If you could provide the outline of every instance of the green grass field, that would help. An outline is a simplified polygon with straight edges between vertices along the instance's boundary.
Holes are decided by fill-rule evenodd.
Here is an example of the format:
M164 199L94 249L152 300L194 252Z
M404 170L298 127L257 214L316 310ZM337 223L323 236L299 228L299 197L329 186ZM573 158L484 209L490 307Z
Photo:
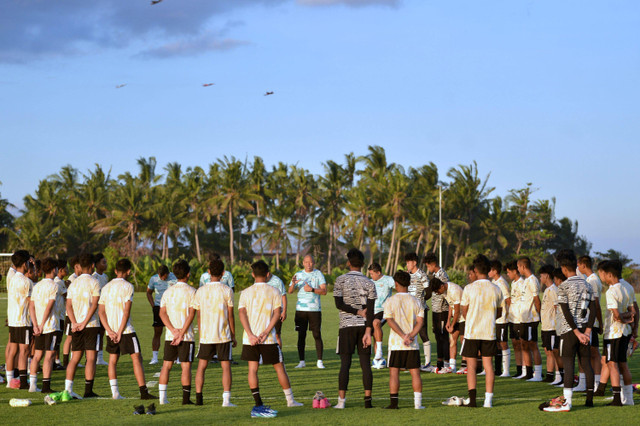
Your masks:
M538 404L562 393L561 389L542 383L529 383L508 378L496 379L494 405L492 409L453 407L444 407L441 402L452 395L467 396L465 376L422 373L425 411L413 410L413 395L408 374L401 375L400 401L401 411L382 410L388 403L388 370L374 370L374 409L364 409L362 381L357 360L353 363L346 410L315 410L311 408L312 397L317 390L323 391L334 404L337 400L339 359L335 352L337 334L338 314L330 295L323 297L323 330L325 370L315 369L315 348L310 332L307 339L307 363L312 366L302 369L293 369L297 363L296 334L293 329L295 298L290 298L288 318L283 327L283 350L295 398L306 406L298 408L287 408L283 393L270 366L262 366L259 373L261 394L265 403L279 411L277 419L251 419L250 412L253 402L246 380L247 364L240 360L240 346L234 349L234 358L240 362L233 369L232 401L239 407L223 409L220 405L222 398L219 365L210 364L204 390L205 406L181 406L180 369L173 368L168 393L171 404L159 407L156 417L132 415L133 405L141 403L129 358L123 357L119 365L120 393L128 399L121 401L111 401L106 366L98 366L94 389L103 399L75 401L48 406L43 402L43 395L0 387L0 402L3 424L26 422L30 424L99 424L116 423L129 424L150 423L177 424L246 423L265 422L331 424L384 424L427 421L442 424L547 424L561 422L568 424L629 424L640 415L640 407L606 407L608 400L596 397L594 409L584 409L582 394L574 394L574 410L569 413L545 413L538 410ZM152 313L143 293L137 293L133 307L132 321L142 344L146 377L152 393L158 394L156 373L160 372L160 365L147 365L151 355ZM7 401L14 398L32 398L33 405L26 408L11 408ZM56 391L64 388L64 372L53 372L52 386ZM632 374L640 380L640 355L636 354L631 360ZM81 368L75 378L75 390L82 395L84 387L84 374ZM3 361L8 329L2 326L0 334ZM484 379L478 378L478 399L481 404L484 393ZM0 300L0 312L6 312L6 294ZM435 342L432 356L435 363ZM515 369L512 359L512 374Z

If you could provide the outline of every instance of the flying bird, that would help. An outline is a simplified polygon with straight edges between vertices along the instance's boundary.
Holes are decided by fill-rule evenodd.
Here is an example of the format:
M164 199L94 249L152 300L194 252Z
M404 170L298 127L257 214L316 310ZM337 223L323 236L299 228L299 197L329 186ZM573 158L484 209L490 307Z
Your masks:
M117 89L125 87L127 85L126 83L124 84L120 84L115 87Z
M151 5L155 5L163 1L164 0L152 0L151 3Z
M216 83L206 83L201 86L206 87L212 86Z
M266 96L273 95L274 93L273 91L269 92L268 91L263 95Z

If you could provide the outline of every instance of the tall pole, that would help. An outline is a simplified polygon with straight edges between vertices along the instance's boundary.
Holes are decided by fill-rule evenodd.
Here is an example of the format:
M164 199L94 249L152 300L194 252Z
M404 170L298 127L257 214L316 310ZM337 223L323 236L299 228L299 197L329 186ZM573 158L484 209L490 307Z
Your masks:
M439 185L439 266L443 268L442 257L442 187L443 186Z

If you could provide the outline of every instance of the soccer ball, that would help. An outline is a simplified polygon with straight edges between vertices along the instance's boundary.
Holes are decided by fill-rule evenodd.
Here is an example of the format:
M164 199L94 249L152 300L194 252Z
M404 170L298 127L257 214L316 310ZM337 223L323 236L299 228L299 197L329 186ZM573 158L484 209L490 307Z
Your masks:
M372 363L373 368L377 369L381 369L386 368L386 361L383 357L383 359L374 359Z

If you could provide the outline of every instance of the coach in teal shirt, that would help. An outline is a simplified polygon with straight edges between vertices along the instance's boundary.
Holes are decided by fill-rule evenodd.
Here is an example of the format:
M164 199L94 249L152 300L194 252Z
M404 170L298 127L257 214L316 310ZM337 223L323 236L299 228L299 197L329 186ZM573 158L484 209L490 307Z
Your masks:
M321 306L320 295L327 295L327 288L324 276L320 271L314 268L314 258L310 255L306 255L303 260L304 270L297 272L292 279L288 289L288 293L292 293L298 289L298 296L296 306L296 311L294 320L295 324L295 328L298 333L298 351L300 362L295 368L302 368L306 366L305 359L305 346L307 330L311 330L316 343L317 363L318 368L325 368L322 360L323 356L323 344L321 334Z

